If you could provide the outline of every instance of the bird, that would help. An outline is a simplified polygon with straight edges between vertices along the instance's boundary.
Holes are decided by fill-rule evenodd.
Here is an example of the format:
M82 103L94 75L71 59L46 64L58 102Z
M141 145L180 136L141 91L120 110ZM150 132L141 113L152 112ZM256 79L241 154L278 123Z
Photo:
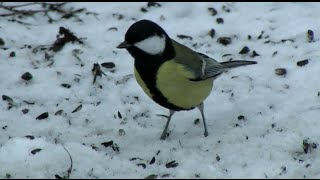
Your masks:
M195 51L184 45L169 37L165 30L156 23L150 20L142 19L134 23L130 26L125 34L124 41L119 44L116 48L127 50L134 60L134 74L137 82L148 97L161 106L169 110L169 115L164 129L160 137L161 140L165 140L169 136L168 129L172 116L178 111L186 111L198 108L202 117L204 128L204 136L208 137L208 132L204 110L204 101L210 94L212 90L214 81L222 74L230 69L241 66L248 65L257 64L256 61L235 60L233 61L219 62L212 58L202 53Z

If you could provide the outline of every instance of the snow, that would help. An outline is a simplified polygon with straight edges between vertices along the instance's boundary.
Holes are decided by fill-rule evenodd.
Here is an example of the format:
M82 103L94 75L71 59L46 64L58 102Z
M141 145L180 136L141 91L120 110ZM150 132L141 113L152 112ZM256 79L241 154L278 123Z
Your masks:
M28 25L10 21L11 17L0 17L0 36L6 44L0 48L0 94L13 98L14 106L8 110L8 101L0 100L0 178L51 178L67 176L67 171L70 166L70 159L64 147L68 150L73 160L70 178L143 178L152 174L160 178L320 178L320 150L313 146L308 153L304 153L303 140L319 145L320 81L319 44L320 24L317 23L320 15L320 3L221 3L160 3L162 7L147 7L145 2L133 3L98 3L68 3L65 7L84 8L98 15L79 13L80 23L76 18L64 19L48 24L48 18L40 14L19 20ZM235 69L224 74L215 81L215 87L205 103L204 109L208 124L209 136L205 138L200 113L197 109L175 113L169 126L170 136L164 142L159 139L167 119L156 115L161 114L168 115L169 111L150 100L135 81L133 74L133 60L127 51L115 47L124 40L124 33L136 20L147 19L154 21L164 28L170 37L197 51L205 53L219 61L226 61L230 59L256 60L258 64ZM31 52L35 47L43 45L47 47L53 44L61 26L73 32L85 44L67 43L59 52L46 51L53 55L52 60L45 60L45 51ZM92 71L93 63L115 62L116 67L112 70L101 67L106 76L98 76L94 85ZM226 46L218 43L217 39L224 36L232 38L232 43ZM24 72L30 72L33 77L28 83L20 78ZM276 75L274 70L281 67L287 69L287 74L283 76ZM314 32L314 42L308 42L307 35L308 29ZM251 49L248 54L240 55L240 51L245 45ZM297 66L297 62L309 58L309 63L302 67ZM49 118L39 120L35 119L44 112L48 112ZM209 6L215 8L218 13L213 17L208 10ZM172 161L179 163L176 167L167 168L166 164ZM176 38L181 34L191 36L193 40ZM104 147L101 143L113 141L114 147ZM213 27L216 33L213 38L207 34ZM220 17L224 19L224 24L217 24L216 19ZM251 57L253 50L261 56ZM74 49L79 49L77 54L79 61L74 55ZM70 88L61 87L63 83L70 84ZM62 115L54 115L59 110L63 110ZM196 118L200 118L199 124L193 124ZM35 149L42 149L34 154L30 153ZM112 14L123 14L122 19ZM284 39L291 39L295 41L280 42ZM16 57L8 56L14 50ZM82 109L72 113L81 104ZM28 108L29 112L25 114L21 110ZM140 11L141 7L147 8L147 12ZM39 9L35 5L26 9ZM146 167L138 166L139 163L144 163ZM31 44L31 49L23 47ZM222 7L230 9L227 13ZM0 14L8 12L1 9ZM114 26L118 30L109 30ZM150 164L154 156L155 162ZM53 13L53 18L59 17ZM260 39L257 38L264 31Z

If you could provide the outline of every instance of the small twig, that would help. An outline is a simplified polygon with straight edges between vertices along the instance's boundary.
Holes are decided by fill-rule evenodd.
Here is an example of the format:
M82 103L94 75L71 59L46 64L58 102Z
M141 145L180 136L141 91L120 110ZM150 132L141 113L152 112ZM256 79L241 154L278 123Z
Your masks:
M63 146L63 147L68 154L70 158L71 163L70 167L67 171L68 174L67 175L65 178L68 179L70 178L70 173L71 175L73 165L73 161L71 156L68 150Z
M60 12L65 13L65 11L58 8L66 4L66 2L62 3L57 3L57 4L42 2L43 3L38 2L34 2L32 3L28 3L19 5L9 6L5 5L2 3L0 4L0 8L10 11L12 12L5 14L0 14L0 16L4 17L6 16L23 15L32 15L34 14L43 12L46 13L50 11L56 11ZM21 9L19 10L14 8L29 6L33 6L31 5L42 5L44 9L40 10L25 10ZM45 6L50 6L47 8L43 6Z
M29 3L18 5L10 6L6 6L4 7L11 8L15 8L27 6L38 4L42 4L43 3L35 2L31 2L33 3ZM1 8L3 5L3 3L1 3L0 6Z

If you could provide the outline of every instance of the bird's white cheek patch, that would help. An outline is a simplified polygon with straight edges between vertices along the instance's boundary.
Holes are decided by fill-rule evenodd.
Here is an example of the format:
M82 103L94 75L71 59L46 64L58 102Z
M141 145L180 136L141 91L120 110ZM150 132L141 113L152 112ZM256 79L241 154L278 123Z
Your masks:
M164 51L166 43L166 37L164 36L159 36L155 35L148 38L134 44L134 46L135 46L145 52L149 54L154 55L160 54Z

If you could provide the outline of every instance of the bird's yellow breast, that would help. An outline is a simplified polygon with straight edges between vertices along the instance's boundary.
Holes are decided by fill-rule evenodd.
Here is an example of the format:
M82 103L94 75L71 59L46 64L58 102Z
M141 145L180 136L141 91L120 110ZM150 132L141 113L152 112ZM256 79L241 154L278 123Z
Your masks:
M213 85L213 79L211 78L201 81L191 81L188 79L193 79L194 75L190 72L186 70L183 66L172 61L167 61L160 66L157 73L156 80L156 87L168 101L170 103L182 109L190 109L195 107L202 103L209 95L212 89ZM136 80L143 90L150 98L154 100L152 92L148 88L135 67L134 73Z
M160 90L164 97L166 97L168 101L176 106L186 109L194 108L203 102L209 95L212 89L213 85L213 79L211 78L201 81L191 81L189 80L195 78L193 74L185 69L182 65L178 64L173 61L167 61L161 65L158 71L156 79L156 87Z
M135 67L134 72L134 73L136 80L146 94L152 99L152 95L153 96L150 91L147 87L145 83L142 79L139 73Z

